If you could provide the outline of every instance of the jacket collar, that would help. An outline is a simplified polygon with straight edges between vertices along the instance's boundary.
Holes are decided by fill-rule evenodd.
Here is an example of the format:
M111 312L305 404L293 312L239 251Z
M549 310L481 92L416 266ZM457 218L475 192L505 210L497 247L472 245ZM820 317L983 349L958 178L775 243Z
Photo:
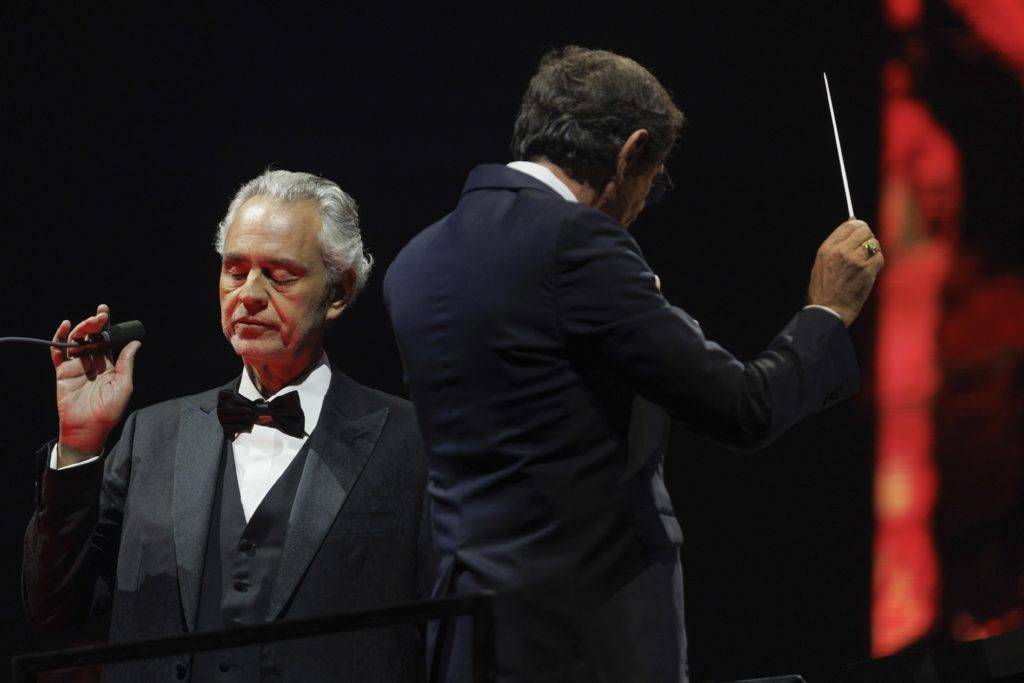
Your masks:
M565 201L556 191L540 180L502 164L484 164L476 167L471 171L464 186L462 194L482 189L508 189L512 190L531 189L543 191L560 200Z

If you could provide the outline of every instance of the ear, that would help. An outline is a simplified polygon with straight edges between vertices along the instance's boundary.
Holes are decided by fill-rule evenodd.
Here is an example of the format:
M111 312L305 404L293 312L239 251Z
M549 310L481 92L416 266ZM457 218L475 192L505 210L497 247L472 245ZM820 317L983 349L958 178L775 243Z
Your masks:
M636 163L640 153L646 145L649 135L647 129L639 129L632 132L623 144L618 153L616 161L616 179L620 180L626 176L630 171L636 168Z
M635 162L640 151L646 144L649 134L646 129L638 129L629 135L617 153L615 171L601 190L594 204L598 208L605 207L616 200L618 187L623 181L630 170L635 167Z
M342 277L340 281L332 289L325 316L325 321L332 321L338 318L347 307L351 300L355 285L356 276L354 270L348 270Z

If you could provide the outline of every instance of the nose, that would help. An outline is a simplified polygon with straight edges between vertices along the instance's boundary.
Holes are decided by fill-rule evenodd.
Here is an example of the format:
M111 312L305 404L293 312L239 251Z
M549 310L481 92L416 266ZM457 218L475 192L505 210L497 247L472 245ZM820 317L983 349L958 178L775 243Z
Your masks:
M266 287L265 279L259 269L253 268L249 272L245 282L239 292L239 299L246 309L249 314L256 313L266 308L268 304L268 295Z

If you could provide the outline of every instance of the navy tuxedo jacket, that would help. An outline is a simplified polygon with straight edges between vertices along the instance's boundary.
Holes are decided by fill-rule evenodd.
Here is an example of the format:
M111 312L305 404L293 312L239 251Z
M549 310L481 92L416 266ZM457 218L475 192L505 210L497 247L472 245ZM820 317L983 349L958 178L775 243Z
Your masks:
M600 651L611 641L625 658L631 645L648 639L682 643L682 623L668 627L623 618L620 634L587 644L587 619L655 563L676 552L682 536L660 477L668 414L693 431L738 448L756 450L798 420L855 391L859 374L847 332L838 317L813 307L799 312L756 359L743 363L705 337L693 318L665 301L636 243L622 225L601 211L564 200L542 182L502 165L484 165L472 170L455 211L414 237L386 273L385 295L427 454L434 537L442 562L435 593L548 585L543 599L527 600L506 617L517 631L518 645L498 645L500 673L533 679L600 676ZM545 620L560 619L559 634L578 634L550 659L529 656L538 639L522 641ZM454 644L437 644L441 673L459 671L468 655L456 635ZM652 585L631 597L631 610L682 597L669 587Z
M216 411L220 387L195 395L171 400L134 412L127 420L120 439L102 461L54 472L46 467L53 441L38 452L41 474L36 511L27 528L24 547L23 596L27 621L41 630L75 629L109 608L111 642L189 633L196 630L205 550L225 439ZM335 368L317 426L309 437L307 455L288 521L288 528L265 620L305 618L423 598L433 580L434 559L423 502L427 475L420 441L409 402L360 385ZM326 680L408 681L420 679L423 668L423 635L412 626L282 641L260 646L265 679L299 681ZM105 666L104 681L176 681L189 677L190 659L188 654ZM237 378L225 387L237 388Z

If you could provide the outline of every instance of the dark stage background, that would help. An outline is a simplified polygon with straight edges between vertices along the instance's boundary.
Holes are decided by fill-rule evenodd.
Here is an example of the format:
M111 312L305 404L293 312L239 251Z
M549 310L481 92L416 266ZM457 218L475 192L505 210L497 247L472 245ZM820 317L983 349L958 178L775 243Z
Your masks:
M270 10L240 5L183 16L171 5L149 10L17 4L2 11L4 37L2 254L6 273L2 335L49 336L61 318L79 319L105 301L119 320L140 318L149 330L136 369L134 408L217 385L240 370L219 330L213 233L235 189L268 166L311 171L334 179L360 202L366 243L378 262L367 291L333 333L328 350L334 363L361 382L404 396L400 363L381 299L382 274L404 242L453 207L467 172L477 163L507 161L512 121L524 86L546 48L571 43L613 49L646 64L674 93L690 123L669 165L678 190L632 229L672 300L700 320L707 334L743 358L757 353L801 305L816 247L846 215L820 72L829 71L858 217L876 221L883 25L882 8L863 2L789 2L730 9L646 8L632 4L610 9L493 3L484 10L434 8L394 14L351 7ZM692 675L698 681L797 672L814 681L831 679L845 663L870 656L873 426L872 394L873 307L852 330L865 374L861 396L804 422L762 454L739 457L682 432L674 434L667 477L687 539L683 550ZM2 347L1 377L6 454L0 466L0 655L63 644L66 640L32 636L22 622L19 593L20 538L31 509L34 449L56 433L52 368L41 348Z

